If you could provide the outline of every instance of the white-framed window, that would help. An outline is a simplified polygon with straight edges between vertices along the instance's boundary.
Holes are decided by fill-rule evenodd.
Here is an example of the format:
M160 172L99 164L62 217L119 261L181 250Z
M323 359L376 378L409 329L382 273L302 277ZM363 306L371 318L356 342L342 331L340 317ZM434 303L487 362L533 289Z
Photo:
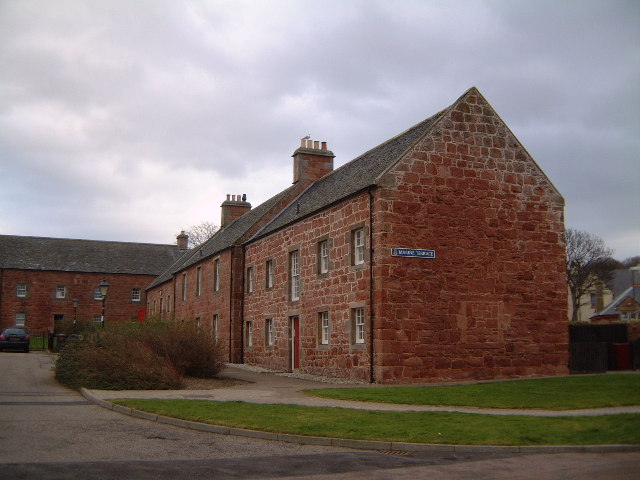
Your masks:
M93 317L94 322L97 323L102 323L102 317L101 315L97 315Z
M247 346L252 346L253 344L253 334L252 321L248 320L250 321L246 321L246 342Z
M217 291L216 292L220 290L220 260L215 258L214 263L214 269L213 267L214 273L214 291Z
M186 301L187 293L187 275L188 274L184 273L182 275L182 300L183 302Z
M94 300L98 300L99 301L103 300L103 298L100 286L98 286L94 288L94 292L93 296Z
M64 285L58 285L56 288L56 299L65 299L66 297L66 286Z
M352 309L353 338L353 343L358 344L365 344L365 325L364 308L361 307Z
M16 296L22 298L27 296L27 284L25 283L18 283L16 287Z
M319 329L320 345L329 345L329 311L324 311L319 313Z
M329 244L328 240L324 240L318 243L318 272L321 274L327 273L329 269Z
M196 270L196 296L201 296L202 275L202 267L198 266Z
M26 323L26 314L21 312L22 313L16 313L15 320L15 326L18 327L24 327Z
M131 295L131 301L136 302L140 302L141 300L141 289L139 288L132 288Z
M254 268L250 266L247 270L247 292L249 293L253 293L254 291Z
M274 284L274 267L273 260L271 259L266 262L265 273L266 277L265 281L265 285L267 289L273 288Z
M365 259L365 235L364 228L359 228L354 230L352 234L353 244L353 265L360 265L364 263Z
M273 320L274 319L269 319L265 320L265 342L266 346L273 346L274 342Z
M290 290L290 298L293 302L299 300L300 296L300 259L299 250L296 250L290 253L290 277L291 281Z

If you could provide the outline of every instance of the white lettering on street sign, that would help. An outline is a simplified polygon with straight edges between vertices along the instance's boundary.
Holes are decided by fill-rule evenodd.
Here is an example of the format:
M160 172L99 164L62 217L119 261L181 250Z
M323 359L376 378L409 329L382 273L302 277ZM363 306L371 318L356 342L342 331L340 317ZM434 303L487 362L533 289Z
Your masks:
M436 257L436 253L435 250L421 249L399 248L392 248L392 256L402 257L417 258L430 258L432 259Z

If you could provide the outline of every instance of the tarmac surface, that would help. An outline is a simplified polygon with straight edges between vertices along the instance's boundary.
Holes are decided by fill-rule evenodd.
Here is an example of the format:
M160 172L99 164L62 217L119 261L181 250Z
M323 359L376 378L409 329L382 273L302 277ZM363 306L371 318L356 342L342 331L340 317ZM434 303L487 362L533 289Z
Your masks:
M575 480L585 478L604 480L639 478L640 452L638 446L609 446L599 451L595 449L549 450L541 449L524 452L516 448L434 446L422 445L422 450L401 449L402 445L354 445L333 438L323 444L306 444L291 436L269 436L262 432L216 432L214 426L184 422L174 419L146 418L140 413L115 410L110 402L98 397L127 396L122 392L84 391L93 401L88 401L76 392L60 386L53 377L52 366L56 356L40 352L0 354L0 366L3 372L12 372L0 381L0 479L122 479L193 480L214 478L218 480L289 479L327 480L430 479L495 479ZM311 380L245 371L235 368L226 372L252 383L216 390L193 390L144 392L145 396L175 395L179 398L208 398L212 395L239 395L270 403L277 401L292 403L291 398L315 399L298 393L300 389L329 386Z

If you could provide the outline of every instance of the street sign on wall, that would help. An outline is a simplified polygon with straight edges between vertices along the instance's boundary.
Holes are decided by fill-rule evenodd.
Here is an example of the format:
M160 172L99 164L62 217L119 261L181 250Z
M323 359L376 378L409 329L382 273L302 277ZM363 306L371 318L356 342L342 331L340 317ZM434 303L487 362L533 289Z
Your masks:
M400 257L421 258L430 258L432 259L436 257L436 253L435 250L420 249L400 248L392 248L392 256Z

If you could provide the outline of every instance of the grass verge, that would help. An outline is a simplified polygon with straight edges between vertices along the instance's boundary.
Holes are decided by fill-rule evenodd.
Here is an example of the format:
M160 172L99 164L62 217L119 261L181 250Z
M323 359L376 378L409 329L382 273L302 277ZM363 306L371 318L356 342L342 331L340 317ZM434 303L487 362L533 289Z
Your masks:
M306 390L306 394L327 398L343 400L422 405L470 406L492 408L532 408L558 410L633 405L640 405L640 375L635 374L599 375L522 380L449 386L401 386L366 388L339 388Z
M332 408L305 407L292 405L252 404L240 402L216 402L197 400L120 399L114 402L120 405L160 415L198 422L272 432L336 438L421 443L475 445L583 445L606 444L640 444L640 414L630 414L593 417L567 417L545 418L525 416L496 416L453 413L413 412L387 412Z

